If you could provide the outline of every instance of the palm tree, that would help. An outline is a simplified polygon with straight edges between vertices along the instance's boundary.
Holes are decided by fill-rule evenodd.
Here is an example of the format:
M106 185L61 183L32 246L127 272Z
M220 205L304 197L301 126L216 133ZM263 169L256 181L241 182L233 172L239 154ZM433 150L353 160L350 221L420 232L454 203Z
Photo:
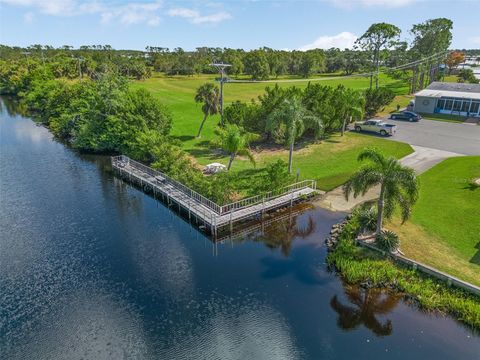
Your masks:
M343 101L344 105L343 112L343 122L341 132L341 136L345 135L344 134L347 121L350 122L352 118L360 120L363 118L365 110L365 97L363 93L349 88L346 88L344 91Z
M218 128L216 132L219 138L218 139L217 145L230 154L230 157L227 169L230 170L233 161L237 155L246 156L253 164L255 167L255 160L252 153L249 148L249 143L254 140L254 135L244 131L244 129L236 125L228 124L223 128Z
M297 97L293 97L283 101L278 108L273 111L267 118L267 131L274 132L284 126L286 131L285 138L285 143L290 146L288 172L291 173L292 169L294 142L304 133L306 127L314 130L316 138L320 137L322 133L323 127L322 121L319 117L314 115L309 112Z
M413 169L401 165L398 160L392 157L386 157L375 149L365 149L358 156L358 161L369 160L371 161L359 169L343 187L344 194L347 201L352 191L355 198L360 194L364 195L370 188L380 185L380 194L377 203L377 214L376 235L380 235L382 230L383 217L389 218L392 216L396 206L400 207L402 222L405 222L409 218L413 204L416 202L418 195L418 185L415 173Z
M202 121L197 135L197 139L201 137L201 132L203 128L205 122L208 116L217 114L219 112L220 102L220 94L219 90L217 86L211 83L205 83L198 88L194 99L196 103L202 103L202 111L204 115L203 121Z

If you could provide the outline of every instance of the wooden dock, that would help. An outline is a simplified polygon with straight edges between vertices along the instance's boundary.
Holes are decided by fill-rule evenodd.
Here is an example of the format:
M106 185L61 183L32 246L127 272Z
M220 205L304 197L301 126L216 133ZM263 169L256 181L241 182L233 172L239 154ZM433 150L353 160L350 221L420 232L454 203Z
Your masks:
M312 180L307 180L290 185L277 191L248 198L232 203L224 205L219 205L201 195L163 173L133 160L123 155L112 157L112 168L125 179L140 186L145 190L153 193L155 197L160 196L168 205L175 204L188 212L189 219L193 216L206 227L210 228L211 232L216 235L218 228L228 225L232 228L233 223L250 218L261 218L265 213L274 209L293 204L296 200L316 194L316 182Z

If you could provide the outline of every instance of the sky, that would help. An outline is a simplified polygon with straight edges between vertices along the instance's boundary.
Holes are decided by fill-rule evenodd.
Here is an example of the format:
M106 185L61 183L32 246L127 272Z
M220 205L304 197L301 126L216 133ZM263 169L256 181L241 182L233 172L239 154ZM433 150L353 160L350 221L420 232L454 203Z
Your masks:
M64 45L74 46L107 44L117 49L127 49L144 50L146 46L181 47L187 51L201 46L252 49L265 46L276 49L303 50L313 48L350 48L356 39L374 22L387 22L397 25L402 31L402 39L410 40L409 30L413 24L437 17L447 17L454 23L452 48L480 48L480 0L311 0L305 1L283 0L233 0L213 1L193 0L188 1L161 0L0 0L0 44L26 46L33 44L51 45L56 47Z

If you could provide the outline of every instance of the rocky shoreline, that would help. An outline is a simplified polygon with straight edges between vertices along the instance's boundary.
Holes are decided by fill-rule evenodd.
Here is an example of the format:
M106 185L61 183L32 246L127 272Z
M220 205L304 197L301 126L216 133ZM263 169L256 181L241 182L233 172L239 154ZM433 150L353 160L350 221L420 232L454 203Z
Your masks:
M331 229L328 237L326 238L325 243L329 251L331 251L335 249L338 243L339 239L339 237L343 231L343 230L345 226L352 217L352 216L353 215L349 214L344 218L344 220L340 222L333 225Z

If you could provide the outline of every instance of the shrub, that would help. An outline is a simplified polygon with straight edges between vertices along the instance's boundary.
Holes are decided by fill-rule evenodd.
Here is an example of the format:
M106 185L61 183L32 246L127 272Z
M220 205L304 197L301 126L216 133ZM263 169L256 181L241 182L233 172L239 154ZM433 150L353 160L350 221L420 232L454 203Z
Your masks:
M360 208L356 213L357 218L360 225L361 231L375 231L377 223L377 212L375 208L373 207L366 207L364 208Z
M380 249L390 252L394 251L398 248L399 244L399 239L397 234L393 232L388 230L384 230L381 234L376 236L375 243Z
M395 94L391 89L387 88L378 88L376 89L368 89L365 93L366 97L365 110L365 114L366 118L370 118L376 115L376 113L383 110L385 106L392 102L395 96Z

